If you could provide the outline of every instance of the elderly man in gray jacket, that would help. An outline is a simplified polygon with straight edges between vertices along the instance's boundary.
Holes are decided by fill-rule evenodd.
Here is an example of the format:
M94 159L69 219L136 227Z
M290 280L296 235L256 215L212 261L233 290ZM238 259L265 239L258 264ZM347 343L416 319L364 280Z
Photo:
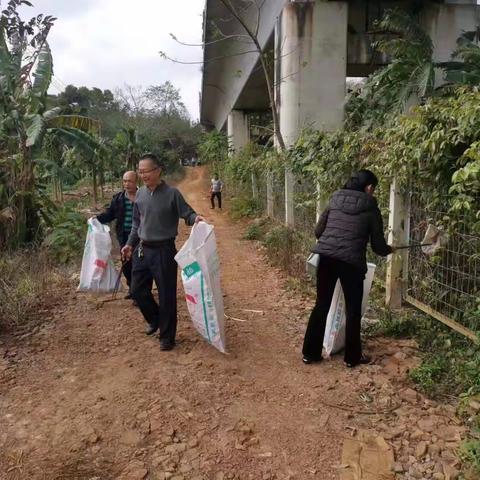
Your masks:
M132 229L126 245L122 248L122 255L126 259L132 258L132 273L131 292L148 324L147 335L151 335L160 329L160 348L165 351L174 349L177 323L177 265L174 258L176 254L175 241L178 231L179 218L183 218L188 226L202 220L185 200L179 190L166 184L162 177L162 167L156 156L151 153L140 158L138 172L144 183L137 193L133 214ZM151 292L154 280L158 290L158 304Z

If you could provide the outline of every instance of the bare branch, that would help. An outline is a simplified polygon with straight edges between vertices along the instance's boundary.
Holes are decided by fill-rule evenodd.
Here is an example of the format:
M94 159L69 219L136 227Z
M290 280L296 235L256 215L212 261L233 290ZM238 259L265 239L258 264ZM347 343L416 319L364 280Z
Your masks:
M225 35L219 30L224 36L222 38L203 43L197 44L192 44L183 42L177 38L174 34L170 33L171 38L179 44L184 46L193 47L200 47L207 46L219 43L223 41L234 39L244 38L249 40L250 44L251 40L249 36L244 34Z
M257 53L257 50L251 50L249 51L245 51L216 57L212 58L207 61L199 61L187 62L178 60L168 56L165 52L160 51L159 54L163 59L171 61L175 63L186 65L190 65L210 63L221 59L234 57L235 56L239 56L251 53Z

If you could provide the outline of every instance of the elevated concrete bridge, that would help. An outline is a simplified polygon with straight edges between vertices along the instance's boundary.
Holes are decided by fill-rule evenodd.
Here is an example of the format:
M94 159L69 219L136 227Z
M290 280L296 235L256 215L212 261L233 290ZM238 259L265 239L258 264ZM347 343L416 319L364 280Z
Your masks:
M371 0L332 1L318 0L256 0L260 11L248 0L230 0L241 12L249 27L258 30L258 40L268 61L279 114L280 129L287 144L295 142L300 131L307 126L329 131L341 127L343 120L347 77L366 76L389 60L372 50L371 42L378 39L372 32L375 21L381 18L386 8L418 7L419 22L431 36L434 46L434 56L436 61L447 61L455 47L458 36L464 31L476 30L480 24L480 8L474 0L403 1ZM227 129L233 149L238 150L249 141L248 113L269 111L269 101L265 77L259 65L259 54L245 35L243 27L232 17L219 0L206 0L204 23L204 62L201 104L201 122L208 128ZM289 225L293 223L293 205L287 198L286 220ZM289 181L287 177L286 190L288 197Z

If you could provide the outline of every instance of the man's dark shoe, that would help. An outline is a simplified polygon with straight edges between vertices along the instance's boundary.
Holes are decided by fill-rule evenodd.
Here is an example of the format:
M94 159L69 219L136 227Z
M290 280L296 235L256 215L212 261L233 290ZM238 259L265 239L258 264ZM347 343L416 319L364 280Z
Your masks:
M372 363L372 361L371 357L366 356L362 355L362 357L356 362L346 362L346 366L349 368L353 368L359 365L364 365Z
M175 348L175 343L170 341L160 341L160 350L163 351L168 351L173 350L174 346Z
M130 293L129 293L123 298L127 300L132 299L132 297Z
M321 357L318 359L311 358L304 355L302 358L302 362L305 364L309 364L318 363L322 361L324 359Z
M145 334L149 336L153 335L158 329L158 325L155 325L149 324L146 330L145 329Z

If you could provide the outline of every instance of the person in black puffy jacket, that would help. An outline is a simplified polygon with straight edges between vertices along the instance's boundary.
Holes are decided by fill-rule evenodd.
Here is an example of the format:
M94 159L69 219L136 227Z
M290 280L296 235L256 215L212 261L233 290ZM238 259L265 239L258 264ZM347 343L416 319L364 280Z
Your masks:
M315 228L317 243L311 251L320 255L317 271L317 299L309 320L303 344L303 362L307 364L322 361L322 349L327 317L337 280L339 279L344 293L346 305L346 341L344 359L348 367L354 367L359 364L369 363L370 359L362 354L360 333L361 321L361 308L363 293L363 283L367 270L366 251L369 240L374 253L385 257L395 250L385 242L383 230L383 222L376 200L373 195L378 182L377 178L370 170L360 170L352 176L343 189L337 191L332 195L328 206L322 214Z

